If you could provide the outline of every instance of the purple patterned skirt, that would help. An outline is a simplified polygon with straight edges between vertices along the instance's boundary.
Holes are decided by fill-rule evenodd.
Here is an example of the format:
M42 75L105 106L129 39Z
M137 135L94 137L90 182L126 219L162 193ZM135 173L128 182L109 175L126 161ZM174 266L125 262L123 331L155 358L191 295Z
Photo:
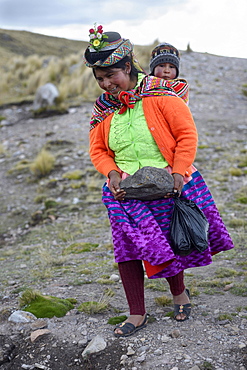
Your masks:
M202 210L206 216L209 222L209 226L208 249L201 253L196 250L187 256L178 256L174 254L170 244L170 236L169 230L174 200L171 198L152 201L129 200L121 201L116 201L106 184L103 187L103 193L102 200L108 211L108 215L111 223L115 260L117 262L123 262L131 260L143 260L154 266L164 264L167 266L162 270L149 278L160 278L173 276L185 269L195 267L204 266L212 263L212 255L235 247L218 211L211 194L205 182L200 173L196 170L192 175L189 182L184 185L181 196L188 198L195 202Z

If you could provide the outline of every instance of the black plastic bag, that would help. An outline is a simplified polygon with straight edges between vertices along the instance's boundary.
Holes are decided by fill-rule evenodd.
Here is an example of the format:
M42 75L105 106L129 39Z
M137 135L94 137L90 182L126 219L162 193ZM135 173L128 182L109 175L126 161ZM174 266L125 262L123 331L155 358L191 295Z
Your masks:
M192 201L188 199L184 198L174 197L174 208L171 221L170 227L170 231L171 245L173 250L176 255L186 256L196 249L200 252L202 252L208 248L208 234L209 224L207 218L197 205Z

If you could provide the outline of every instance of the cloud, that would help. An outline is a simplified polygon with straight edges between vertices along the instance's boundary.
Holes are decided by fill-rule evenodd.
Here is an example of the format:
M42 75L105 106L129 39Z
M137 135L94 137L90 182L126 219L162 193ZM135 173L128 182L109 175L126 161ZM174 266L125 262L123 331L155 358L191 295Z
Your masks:
M151 44L154 40L165 41L174 45L178 48L184 50L189 42L193 50L202 52L206 52L219 55L242 57L247 58L246 40L247 28L246 16L247 12L247 4L246 0L238 0L237 6L233 1L227 0L209 0L205 1L191 0L182 3L178 6L172 6L168 7L166 12L155 12L155 9L152 10L148 19L143 18L139 26L135 27L130 23L126 29L126 22L114 20L109 26L118 30L122 35L126 35L126 30L130 39L137 44Z
M1 14L0 19L2 26L6 25L10 25L22 27L39 27L62 25L68 23L79 23L83 20L80 12L78 12L78 7L69 6L70 3L78 3L78 1L71 0L70 2L65 1L54 0L50 1L45 0L41 1L33 0L3 0L0 2L1 8Z
M52 27L78 23L79 24L93 24L96 20L100 23L108 23L115 19L127 20L136 24L140 23L143 17L148 18L153 10L160 11L164 11L170 6L176 4L181 4L187 0L157 0L153 3L150 3L150 0L141 0L137 1L127 0L120 0L116 2L115 0L96 0L92 1L78 0L45 0L41 1L37 0L0 0L1 11L0 20L3 27L7 25L31 27Z
M95 22L103 25L105 31L118 31L123 37L128 38L136 45L144 45L151 44L156 40L169 42L182 50L186 49L188 42L194 51L206 52L219 55L241 57L247 58L246 40L247 28L246 16L247 12L247 0L238 0L237 3L230 0L209 0L205 1L191 0L157 0L153 2L149 0L140 0L136 1L130 0L97 0L93 1L77 0L38 0L0 0L1 13L0 18L1 27L11 29L20 29L58 37L88 41L88 31Z

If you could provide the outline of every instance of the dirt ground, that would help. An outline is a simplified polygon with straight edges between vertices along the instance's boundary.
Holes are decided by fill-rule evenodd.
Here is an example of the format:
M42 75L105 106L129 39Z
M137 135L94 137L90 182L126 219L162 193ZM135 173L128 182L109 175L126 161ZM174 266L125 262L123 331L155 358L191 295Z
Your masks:
M146 306L151 318L146 328L129 338L117 339L112 335L113 326L107 323L109 318L129 313L120 279L111 280L111 275L118 275L113 256L110 231L106 211L101 203L100 189L105 179L94 170L88 154L88 123L93 103L82 103L80 107L69 108L69 114L33 119L30 105L1 107L0 115L6 117L0 124L1 137L0 164L1 191L0 232L0 368L4 370L35 369L58 370L77 369L124 370L148 369L187 370L191 369L242 370L247 369L247 294L246 212L247 128L247 100L242 91L242 86L246 81L246 60L213 56L207 54L191 53L182 55L182 70L190 84L190 107L199 132L199 145L195 165L202 173L207 182L235 244L234 250L217 255L209 267L191 269L185 272L186 283L192 294L192 316L186 323L177 323L169 317L173 305L159 306L156 299L164 295L170 297L166 283L145 281ZM45 294L63 298L74 297L77 301L75 308L63 317L46 319L41 328L32 323L14 323L8 321L10 314L19 308L19 297L26 288L36 289ZM48 177L37 178L30 172L28 165L45 146L56 158L55 168ZM106 312L87 314L78 310L79 304L86 301L99 301L110 292L108 306ZM84 359L81 354L88 344L97 335L105 339L107 348ZM88 243L91 247L80 254L69 248L77 243ZM48 329L49 333L32 342L31 333L40 328ZM69 180L64 174L80 169L83 176L78 180ZM51 199L56 202L52 210L45 207L45 201Z

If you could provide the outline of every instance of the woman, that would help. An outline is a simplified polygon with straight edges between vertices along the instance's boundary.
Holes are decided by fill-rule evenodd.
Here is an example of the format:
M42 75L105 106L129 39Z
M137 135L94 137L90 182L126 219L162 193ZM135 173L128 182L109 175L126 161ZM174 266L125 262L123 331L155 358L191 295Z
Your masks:
M146 326L148 318L145 310L144 293L144 273L142 261L146 263L150 278L167 278L174 301L174 318L178 321L184 321L189 317L191 308L188 289L185 289L183 271L188 268L211 264L213 254L233 248L233 243L222 221L209 191L202 177L192 165L196 154L197 140L197 131L189 109L182 99L178 97L167 81L151 76L146 76L134 58L132 45L128 39L124 39L116 32L103 33L102 26L90 30L90 44L84 54L86 65L92 68L96 80L105 93L100 96L95 103L91 122L90 139L90 154L92 162L97 170L107 177L107 182L103 188L103 202L107 208L112 230L115 259L118 264L121 278L130 310L130 315L126 321L115 328L114 332L115 336L128 336ZM174 201L172 197L151 201L125 200L125 194L120 185L121 180L144 166L164 168L173 175L174 183L174 191L185 197L195 201L207 217L210 225L209 232L209 245L207 250L201 253L194 251L188 256L176 256L170 245L169 227Z

